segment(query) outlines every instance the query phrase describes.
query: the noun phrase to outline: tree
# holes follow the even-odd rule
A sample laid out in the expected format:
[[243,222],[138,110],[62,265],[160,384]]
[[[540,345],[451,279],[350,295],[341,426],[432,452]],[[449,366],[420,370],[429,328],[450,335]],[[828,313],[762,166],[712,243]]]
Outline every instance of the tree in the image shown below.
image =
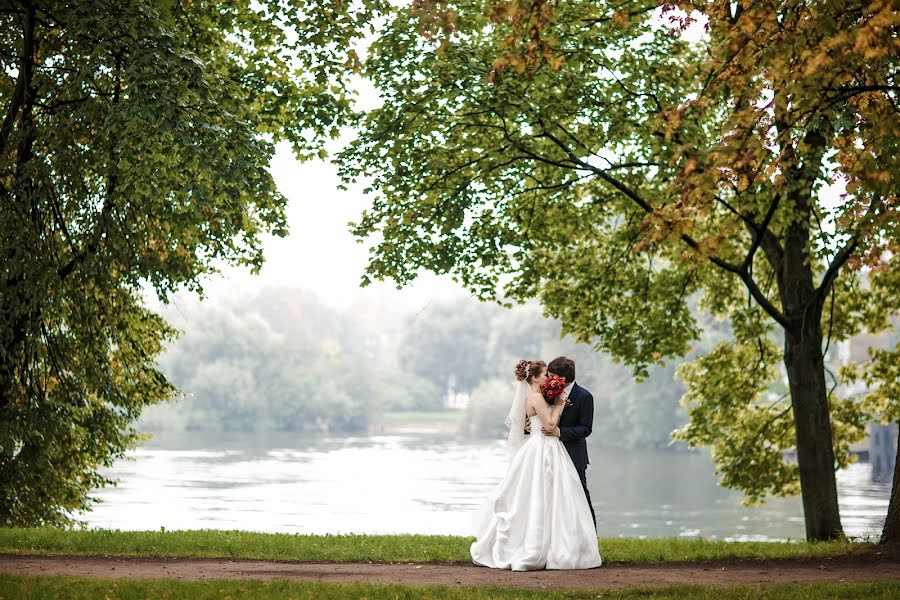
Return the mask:
[[458,427],[459,434],[466,437],[493,438],[497,439],[504,438],[508,432],[505,422],[509,410],[514,388],[509,383],[508,379],[486,379],[473,390]]
[[[254,296],[210,306],[198,303],[163,313],[175,323],[183,322],[183,337],[159,358],[159,369],[171,382],[192,395],[189,399],[162,407],[150,414],[154,429],[173,428],[212,431],[359,431],[367,428],[374,403],[385,400],[380,394],[383,369],[363,354],[357,343],[340,344],[336,339],[343,330],[354,330],[354,323],[343,319],[309,295],[269,288]],[[419,400],[418,380],[401,379],[400,392]],[[432,396],[440,404],[441,396],[436,392]]]
[[[6,2],[0,14],[0,108],[4,112],[0,132],[0,303],[0,523],[5,525],[68,524],[74,511],[89,508],[88,491],[107,482],[99,472],[134,443],[138,434],[131,425],[144,407],[172,397],[177,390],[155,369],[154,358],[176,332],[143,305],[142,293],[148,290],[163,299],[182,286],[202,293],[200,280],[223,262],[259,269],[262,262],[260,233],[285,234],[284,198],[276,191],[268,166],[276,142],[287,139],[300,157],[317,154],[325,140],[349,114],[349,98],[340,81],[349,59],[342,49],[358,32],[346,22],[312,18],[322,8],[316,2],[184,2],[180,0],[123,3],[98,0],[72,3],[49,1]],[[312,40],[326,39],[335,46],[308,55],[298,51]],[[295,26],[307,18],[321,26]]]
[[[862,381],[869,387],[869,391],[864,394],[862,400],[864,405],[871,417],[885,423],[900,423],[900,341],[893,349],[887,348],[869,349],[869,360],[862,365],[851,364],[843,369],[843,374],[849,381]],[[900,436],[898,436],[898,449],[894,467],[893,480],[887,515],[881,537],[881,543],[900,544]]]
[[[466,300],[454,302],[445,302],[429,305],[410,319],[399,350],[400,367],[428,380],[444,393],[451,384],[456,391],[470,392],[486,378],[488,366],[487,355],[488,332],[494,307]],[[510,374],[515,363],[511,363]]]
[[[338,157],[346,181],[366,178],[373,202],[353,228],[358,237],[376,239],[364,281],[388,278],[405,285],[422,269],[454,276],[479,298],[513,301],[536,297],[569,334],[623,360],[642,378],[653,365],[687,354],[701,333],[687,300],[696,295],[703,310],[729,322],[734,337],[681,371],[690,423],[678,436],[694,445],[710,445],[723,483],[743,489],[750,500],[801,491],[808,540],[842,536],[834,470],[849,463],[849,444],[863,435],[863,409],[831,394],[822,355],[832,344],[866,327],[884,327],[900,301],[896,286],[898,149],[897,10],[890,0],[685,1],[575,2],[495,0],[485,12],[482,2],[421,0],[383,15],[360,72],[376,86],[382,105],[361,115],[359,135]],[[789,383],[786,395],[771,397],[770,387],[783,369]],[[686,35],[693,22],[705,30],[694,42]],[[781,451],[796,448],[797,465],[785,462]],[[860,270],[871,272],[871,285],[860,286]]]

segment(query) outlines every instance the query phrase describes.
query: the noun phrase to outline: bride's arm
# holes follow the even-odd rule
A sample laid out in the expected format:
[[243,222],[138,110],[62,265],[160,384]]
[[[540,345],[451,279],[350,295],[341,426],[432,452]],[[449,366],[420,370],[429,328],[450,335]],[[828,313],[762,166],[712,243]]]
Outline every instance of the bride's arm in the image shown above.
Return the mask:
[[545,427],[555,427],[558,423],[565,402],[558,400],[554,406],[550,407],[539,393],[530,394],[528,399],[544,426]]

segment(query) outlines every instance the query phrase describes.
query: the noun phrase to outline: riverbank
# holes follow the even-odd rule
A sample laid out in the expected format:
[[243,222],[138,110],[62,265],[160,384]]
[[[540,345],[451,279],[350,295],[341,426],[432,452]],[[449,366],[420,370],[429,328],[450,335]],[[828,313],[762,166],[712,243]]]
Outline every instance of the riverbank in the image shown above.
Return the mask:
[[[239,531],[208,530],[158,531],[67,530],[52,528],[0,528],[0,554],[182,558],[219,558],[314,562],[345,562],[465,564],[470,562],[469,547],[474,538],[456,536],[418,535],[328,535],[274,534]],[[716,540],[665,538],[599,538],[601,554],[607,564],[626,564],[736,560],[816,559],[883,556],[884,549],[875,544],[844,541],[811,544],[804,542],[732,542]]]
[[[466,536],[472,531],[471,517],[505,475],[508,464],[503,443],[464,439],[455,435],[419,434],[299,435],[291,432],[217,435],[197,432],[188,434],[161,434],[103,473],[120,484],[91,493],[101,501],[92,511],[75,515],[96,528],[131,530],[185,529],[197,527],[311,534],[342,533],[415,533]],[[770,497],[762,507],[743,507],[741,493],[718,486],[714,465],[707,453],[631,450],[590,445],[591,465],[586,476],[598,517],[600,534],[609,537],[736,539],[767,542],[804,537],[802,504],[799,498]],[[870,482],[870,465],[854,464],[838,473],[838,494],[846,534],[852,537],[877,537],[881,532],[891,485]],[[410,417],[396,412],[397,426]]]
[[374,417],[368,428],[368,433],[372,435],[400,435],[421,434],[453,436],[457,434],[464,411],[452,410],[432,411],[427,412],[409,411],[385,412]]

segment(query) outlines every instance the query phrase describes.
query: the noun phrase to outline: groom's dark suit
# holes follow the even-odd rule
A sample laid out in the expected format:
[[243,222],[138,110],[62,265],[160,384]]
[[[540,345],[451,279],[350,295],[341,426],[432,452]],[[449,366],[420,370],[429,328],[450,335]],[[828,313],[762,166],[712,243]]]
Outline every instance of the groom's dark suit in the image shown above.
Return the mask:
[[576,381],[568,397],[572,405],[564,409],[558,424],[560,439],[568,452],[575,466],[581,481],[591,512],[596,529],[596,520],[586,481],[586,470],[589,460],[587,450],[586,437],[591,435],[594,409],[593,397],[587,390],[579,386]]

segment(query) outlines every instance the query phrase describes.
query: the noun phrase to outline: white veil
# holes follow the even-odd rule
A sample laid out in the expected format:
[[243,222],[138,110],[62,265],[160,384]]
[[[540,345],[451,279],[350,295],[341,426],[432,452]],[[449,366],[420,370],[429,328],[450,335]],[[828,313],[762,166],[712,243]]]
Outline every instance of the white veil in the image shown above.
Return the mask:
[[526,414],[525,403],[530,387],[528,383],[524,381],[518,381],[515,391],[511,407],[505,421],[506,426],[510,428],[507,439],[507,449],[508,457],[511,459],[522,445],[524,441],[524,431]]

